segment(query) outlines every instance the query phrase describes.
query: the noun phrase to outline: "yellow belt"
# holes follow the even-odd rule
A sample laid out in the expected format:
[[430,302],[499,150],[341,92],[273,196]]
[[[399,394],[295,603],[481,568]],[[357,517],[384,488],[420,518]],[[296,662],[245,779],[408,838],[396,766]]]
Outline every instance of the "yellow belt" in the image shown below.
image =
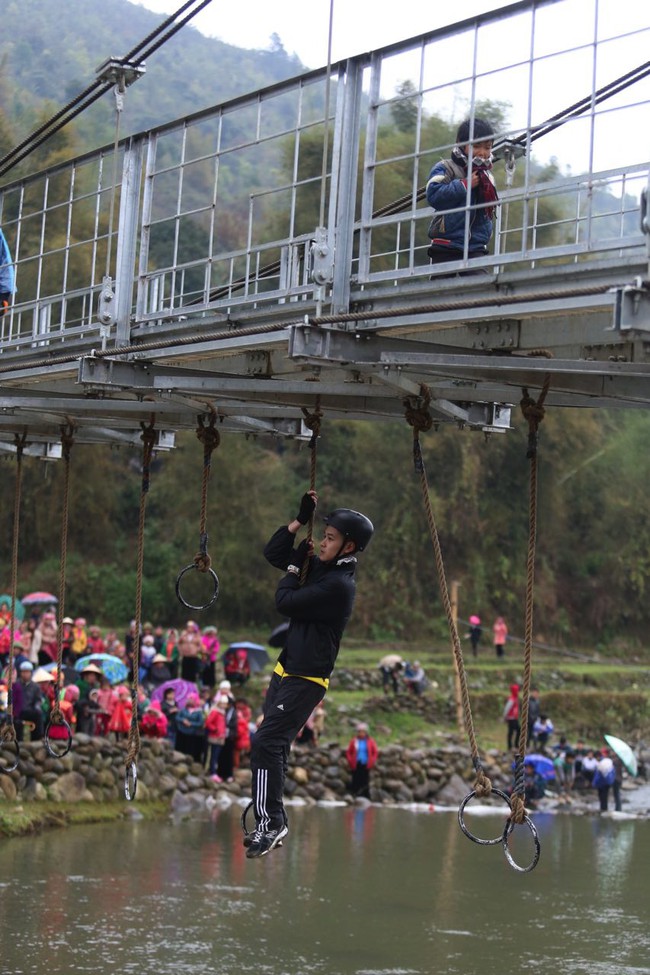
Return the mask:
[[293,675],[286,672],[280,662],[278,661],[274,669],[274,673],[278,674],[281,678],[290,677],[298,677],[318,684],[326,689],[329,687],[329,678],[311,677],[300,675]]

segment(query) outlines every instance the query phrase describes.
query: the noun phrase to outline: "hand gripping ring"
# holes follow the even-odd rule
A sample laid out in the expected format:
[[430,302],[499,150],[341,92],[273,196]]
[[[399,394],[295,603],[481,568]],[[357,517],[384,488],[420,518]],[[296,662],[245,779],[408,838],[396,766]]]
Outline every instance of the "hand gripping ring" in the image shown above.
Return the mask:
[[176,580],[176,594],[182,605],[189,609],[198,610],[203,610],[208,608],[216,601],[219,591],[219,581],[216,572],[211,568],[207,570],[213,579],[214,589],[211,598],[204,604],[195,605],[186,601],[181,592],[181,581],[184,575],[191,570],[201,571],[194,562],[182,568]]
[[508,839],[510,835],[514,830],[516,824],[509,818],[506,822],[503,833],[502,838],[504,853],[509,864],[515,871],[523,873],[531,872],[536,866],[539,860],[541,852],[541,848],[537,831],[535,826],[527,814],[524,818],[524,822],[530,829],[533,839],[535,847],[535,851],[532,861],[525,867],[520,866],[515,862],[508,845]]
[[65,718],[61,716],[61,720],[55,723],[57,726],[66,728],[67,735],[67,739],[54,739],[61,742],[62,749],[58,750],[52,747],[50,735],[53,724],[52,717],[48,722],[44,735],[44,744],[50,756],[54,758],[62,758],[70,752],[72,745],[72,730],[70,725]]
[[6,766],[0,765],[0,773],[8,774],[12,772],[17,769],[19,762],[19,744],[16,738],[11,739],[0,743],[4,745],[8,745],[12,743],[15,747],[16,753],[16,757],[15,762],[11,765]]
[[[485,845],[487,846],[496,845],[504,842],[503,833],[494,839],[483,839],[476,836],[471,832],[465,823],[464,818],[464,812],[465,808],[472,798],[476,797],[476,791],[472,790],[465,798],[460,805],[458,812],[458,821],[461,829],[466,836],[479,845]],[[510,808],[510,799],[507,794],[496,788],[492,788],[490,795],[496,795],[504,800]]]
[[133,801],[136,797],[138,777],[137,766],[134,760],[129,760],[126,764],[124,786],[124,794],[127,801]]

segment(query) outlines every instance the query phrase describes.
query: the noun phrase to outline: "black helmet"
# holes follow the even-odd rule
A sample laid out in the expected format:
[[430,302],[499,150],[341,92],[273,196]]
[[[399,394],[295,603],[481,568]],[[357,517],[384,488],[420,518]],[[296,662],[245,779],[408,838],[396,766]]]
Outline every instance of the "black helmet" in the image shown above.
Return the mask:
[[348,508],[337,508],[324,518],[325,523],[339,531],[345,538],[354,541],[357,551],[363,551],[371,540],[374,530],[373,524],[366,516],[359,512]]
[[494,131],[491,124],[482,118],[474,117],[473,122],[469,119],[464,120],[460,125],[457,132],[456,139],[457,145],[462,146],[470,143],[470,132],[473,132],[471,142],[479,142],[494,138]]

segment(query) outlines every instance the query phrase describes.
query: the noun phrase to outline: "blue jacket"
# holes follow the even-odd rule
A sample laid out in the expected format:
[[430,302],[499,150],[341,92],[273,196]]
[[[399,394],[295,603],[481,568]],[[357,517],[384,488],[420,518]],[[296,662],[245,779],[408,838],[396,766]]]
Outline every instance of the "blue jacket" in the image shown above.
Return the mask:
[[14,268],[10,251],[5,238],[0,228],[0,294],[13,294],[15,291],[15,279]]
[[[434,246],[456,250],[462,252],[464,247],[466,218],[469,217],[469,253],[475,256],[486,253],[493,229],[493,220],[487,216],[485,207],[466,212],[467,198],[467,172],[451,160],[441,160],[431,170],[426,189],[427,201],[436,211],[428,232]],[[471,204],[480,203],[478,188],[471,191]],[[447,212],[456,208],[463,208],[455,212]],[[487,176],[493,181],[491,174]]]

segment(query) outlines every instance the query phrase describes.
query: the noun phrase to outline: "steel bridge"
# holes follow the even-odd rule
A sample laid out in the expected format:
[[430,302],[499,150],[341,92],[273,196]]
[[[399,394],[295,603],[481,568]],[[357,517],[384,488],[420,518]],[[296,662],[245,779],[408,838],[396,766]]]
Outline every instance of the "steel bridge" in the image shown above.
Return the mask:
[[[60,454],[62,425],[73,425],[78,443],[139,444],[142,423],[154,416],[160,448],[173,447],[176,431],[195,428],[198,414],[217,413],[223,430],[299,438],[307,436],[302,413],[316,404],[332,418],[387,420],[404,418],[404,401],[420,402],[426,387],[434,420],[487,431],[506,431],[523,386],[534,392],[551,376],[547,404],[559,407],[650,407],[650,329],[648,188],[650,159],[646,124],[650,95],[647,53],[650,28],[638,5],[619,4],[616,19],[605,0],[521,0],[502,8],[238,98],[0,187],[1,222],[15,261],[17,294],[0,325],[0,449],[11,451],[13,436],[27,430],[28,452],[51,458]],[[427,258],[429,209],[421,191],[433,163],[448,154],[457,122],[492,102],[506,103],[504,127],[496,140],[498,205],[493,254],[434,267]]]

